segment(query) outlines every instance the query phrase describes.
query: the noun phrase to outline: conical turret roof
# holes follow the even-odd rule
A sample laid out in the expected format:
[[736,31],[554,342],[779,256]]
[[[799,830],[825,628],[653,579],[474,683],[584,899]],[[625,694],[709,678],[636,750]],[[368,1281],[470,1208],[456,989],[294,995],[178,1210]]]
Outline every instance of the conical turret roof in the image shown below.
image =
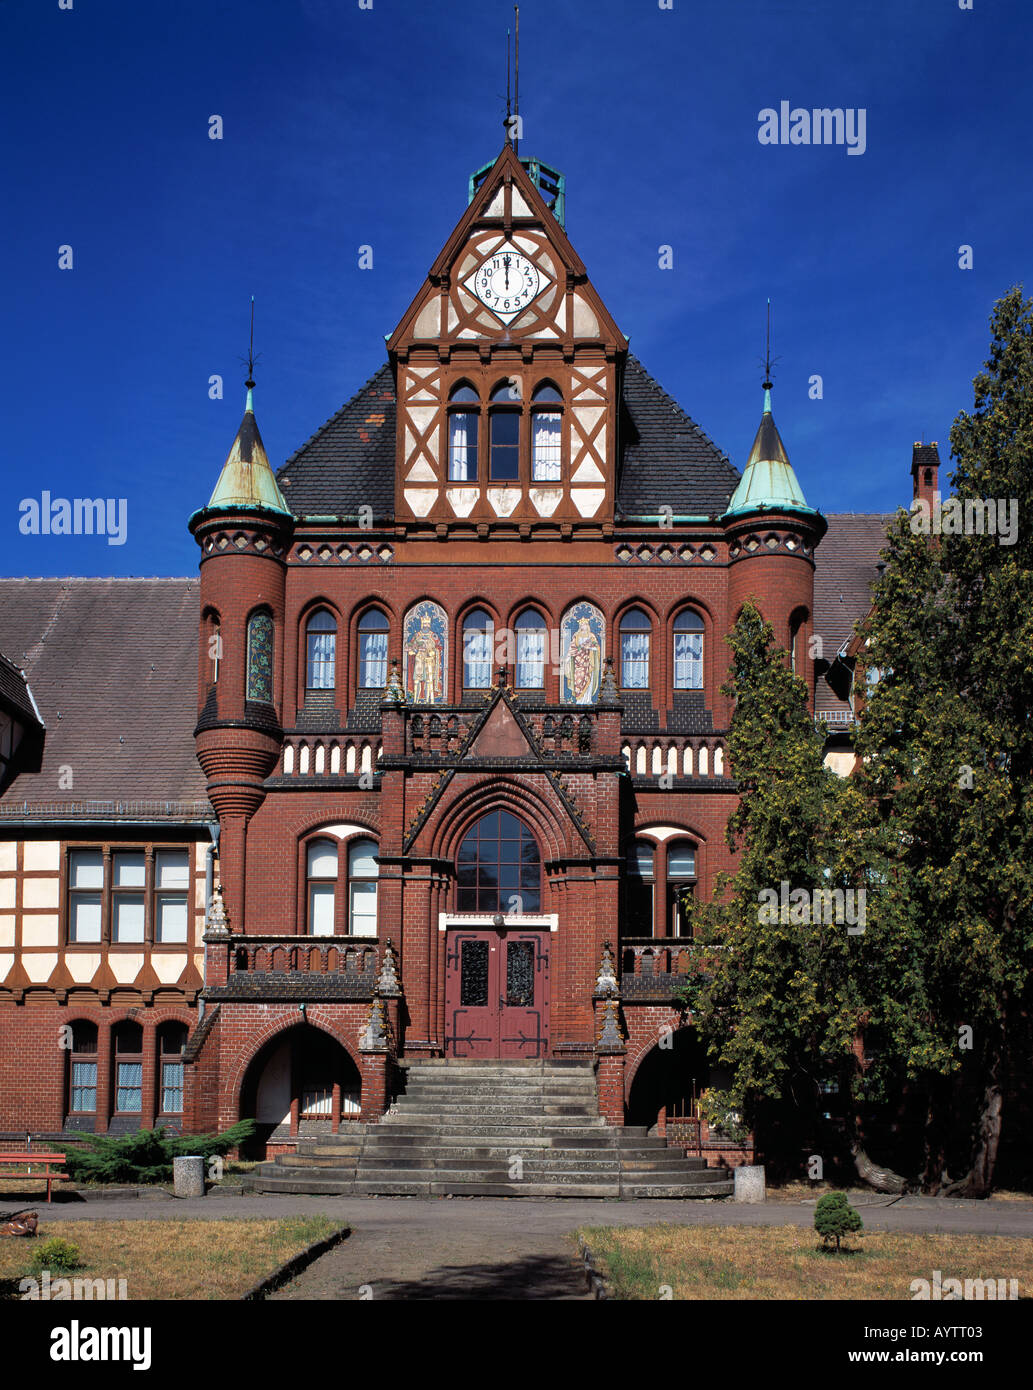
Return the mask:
[[291,514],[277,484],[262,441],[253,409],[253,383],[249,382],[244,416],[208,504],[208,509],[260,509]]
[[814,512],[807,504],[771,413],[771,383],[766,381],[763,414],[745,469],[729,503],[725,516],[761,510],[789,510]]

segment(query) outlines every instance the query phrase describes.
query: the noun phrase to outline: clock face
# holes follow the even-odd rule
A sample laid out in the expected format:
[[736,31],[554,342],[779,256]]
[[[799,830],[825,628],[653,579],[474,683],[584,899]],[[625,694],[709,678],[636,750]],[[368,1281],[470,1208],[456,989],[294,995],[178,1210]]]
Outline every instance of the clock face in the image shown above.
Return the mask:
[[511,243],[504,243],[481,263],[465,282],[465,287],[504,323],[508,324],[551,283],[551,279]]

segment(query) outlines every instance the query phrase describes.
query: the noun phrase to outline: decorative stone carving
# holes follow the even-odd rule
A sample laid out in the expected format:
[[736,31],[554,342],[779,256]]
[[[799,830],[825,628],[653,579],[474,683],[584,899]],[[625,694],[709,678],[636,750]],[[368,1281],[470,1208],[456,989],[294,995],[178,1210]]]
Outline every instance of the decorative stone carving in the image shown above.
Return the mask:
[[611,942],[604,942],[602,958],[594,992],[595,996],[619,996],[619,984],[615,973]]
[[206,923],[206,934],[215,937],[227,937],[232,933],[222,894],[221,883],[216,883],[213,890],[209,904]]
[[402,992],[399,977],[397,971],[397,959],[391,939],[387,938],[385,945],[376,987],[378,996],[399,997]]
[[596,1052],[610,1052],[625,1051],[625,1040],[621,1030],[618,1012],[618,1000],[610,995],[604,1002],[602,1014],[602,1021],[597,1040]]
[[360,1052],[385,1052],[389,1050],[389,1041],[383,1003],[376,993],[371,1002],[365,1030],[360,1036],[359,1046]]

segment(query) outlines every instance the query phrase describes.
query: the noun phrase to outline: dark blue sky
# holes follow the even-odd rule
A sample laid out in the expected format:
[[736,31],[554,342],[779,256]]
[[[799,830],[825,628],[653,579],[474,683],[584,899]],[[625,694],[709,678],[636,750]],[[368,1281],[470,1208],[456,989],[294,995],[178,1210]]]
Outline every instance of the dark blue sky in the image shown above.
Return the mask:
[[[125,0],[0,0],[0,100],[3,110],[2,308],[0,566],[6,575],[193,574],[197,553],[184,523],[207,499],[241,417],[249,296],[256,295],[257,418],[276,468],[384,362],[384,343],[466,205],[467,177],[501,148],[508,2],[492,0],[324,0],[181,0],[161,5]],[[645,365],[741,468],[760,417],[765,298],[774,301],[777,422],[809,502],[824,511],[885,511],[909,499],[911,442],[938,439],[944,457],[952,418],[972,403],[971,380],[987,353],[991,304],[1019,280],[1033,285],[1033,195],[1028,68],[1033,12],[1028,0],[868,0],[672,0],[525,0],[521,7],[522,153],[542,156],[567,174],[567,230],[599,291]],[[127,498],[128,540],[19,535],[20,500],[51,496]],[[757,113],[786,99],[792,106],[865,108],[868,148],[760,145]],[[225,377],[225,399],[208,400],[211,374]],[[58,270],[60,245],[73,246],[74,270]],[[360,245],[373,245],[374,269],[358,269]],[[211,114],[223,116],[224,139],[207,138]],[[808,399],[810,375],[823,376],[824,399]],[[658,269],[659,246],[673,247],[674,269]],[[973,246],[973,269],[958,269],[960,245]]]

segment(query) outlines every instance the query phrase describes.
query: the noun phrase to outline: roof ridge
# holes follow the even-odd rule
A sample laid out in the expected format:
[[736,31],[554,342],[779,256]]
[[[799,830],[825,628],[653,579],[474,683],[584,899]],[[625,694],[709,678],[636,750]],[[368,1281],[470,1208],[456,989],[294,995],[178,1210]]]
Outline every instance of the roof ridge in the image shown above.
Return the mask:
[[377,379],[385,371],[390,371],[390,362],[385,362],[329,417],[323,423],[311,436],[300,445],[276,472],[277,478],[292,464],[299,455],[319,438]]
[[145,583],[199,583],[199,577],[190,575],[176,576],[141,576],[125,575],[91,576],[70,575],[68,576],[0,576],[0,583],[41,583],[80,584],[122,582]]
[[732,467],[735,467],[728,455],[716,442],[688,413],[678,400],[667,391],[636,355],[629,351],[628,358],[639,367],[650,384],[663,398],[673,406],[706,443],[710,445],[720,457]]

